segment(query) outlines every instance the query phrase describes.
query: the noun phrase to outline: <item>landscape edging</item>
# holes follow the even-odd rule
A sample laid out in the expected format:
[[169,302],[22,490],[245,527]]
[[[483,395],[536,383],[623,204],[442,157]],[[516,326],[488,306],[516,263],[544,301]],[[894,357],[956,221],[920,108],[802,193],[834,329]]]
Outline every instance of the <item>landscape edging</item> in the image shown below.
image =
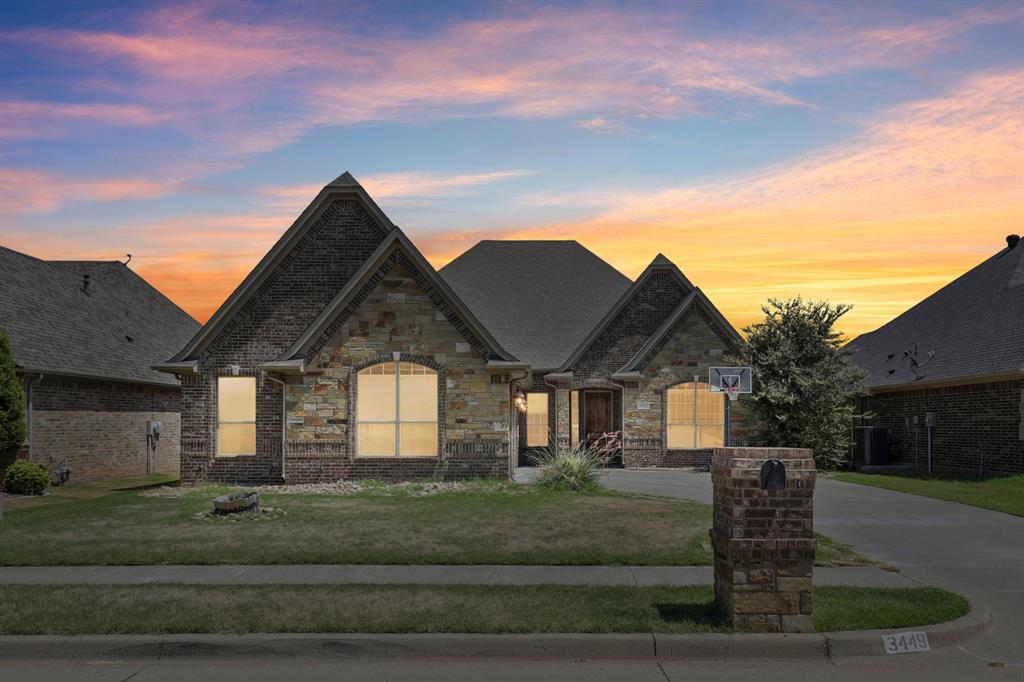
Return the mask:
[[583,659],[678,660],[805,660],[884,655],[881,636],[915,629],[927,632],[932,649],[951,646],[977,635],[991,627],[991,612],[972,603],[971,613],[950,622],[916,628],[805,634],[658,634],[636,633],[606,634],[467,634],[449,633],[427,634],[332,634],[160,635],[0,636],[0,662],[11,660],[103,660],[230,657],[234,656],[292,658],[304,657],[361,658],[499,658],[545,660]]

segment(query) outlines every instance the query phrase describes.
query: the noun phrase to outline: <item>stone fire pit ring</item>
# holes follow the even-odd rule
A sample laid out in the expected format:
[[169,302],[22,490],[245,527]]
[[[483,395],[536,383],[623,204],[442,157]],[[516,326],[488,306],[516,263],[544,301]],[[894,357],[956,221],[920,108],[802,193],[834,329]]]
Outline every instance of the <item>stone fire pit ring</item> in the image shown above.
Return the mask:
[[243,512],[252,511],[259,509],[259,493],[256,491],[244,491],[225,495],[214,498],[213,503],[214,511],[219,514],[231,514]]

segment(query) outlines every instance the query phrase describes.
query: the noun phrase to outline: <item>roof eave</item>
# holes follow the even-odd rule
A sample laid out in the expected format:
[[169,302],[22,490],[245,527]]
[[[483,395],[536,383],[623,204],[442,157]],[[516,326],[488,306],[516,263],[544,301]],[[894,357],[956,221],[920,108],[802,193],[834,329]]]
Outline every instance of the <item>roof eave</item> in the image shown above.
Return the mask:
[[318,194],[270,250],[186,346],[172,358],[172,362],[185,361],[203,350],[247,299],[249,294],[272,272],[274,268],[286,255],[334,198],[348,196],[359,198],[369,212],[386,230],[393,231],[396,227],[360,185],[340,186],[326,185]]
[[306,370],[305,359],[294,359],[296,360],[278,361],[273,361],[257,364],[256,367],[262,371],[282,374],[299,375],[304,374]]
[[423,257],[401,230],[395,228],[388,237],[363,264],[344,287],[312,323],[288,349],[272,362],[289,362],[301,355],[323,334],[344,308],[362,288],[365,283],[381,266],[396,248],[400,248],[426,276],[431,284],[450,305],[471,330],[500,361],[518,362],[517,358],[505,350],[483,326],[436,271]]
[[667,270],[673,273],[689,291],[693,291],[695,288],[677,266],[665,259],[664,263],[660,261],[665,257],[660,255],[644,270],[603,317],[594,328],[559,368],[559,371],[568,371],[580,358],[583,354],[605,330],[610,323],[621,311],[652,273],[658,270]]
[[170,361],[160,364],[156,364],[151,366],[154,370],[171,374],[184,375],[193,375],[198,373],[198,360],[188,360],[186,361]]

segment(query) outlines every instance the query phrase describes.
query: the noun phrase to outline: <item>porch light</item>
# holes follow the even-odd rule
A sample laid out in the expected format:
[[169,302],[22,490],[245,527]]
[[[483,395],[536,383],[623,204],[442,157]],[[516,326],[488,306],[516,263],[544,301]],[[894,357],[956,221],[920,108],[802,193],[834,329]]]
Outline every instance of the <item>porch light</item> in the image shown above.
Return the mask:
[[527,397],[525,392],[518,385],[513,395],[513,404],[516,410],[521,414],[527,414]]

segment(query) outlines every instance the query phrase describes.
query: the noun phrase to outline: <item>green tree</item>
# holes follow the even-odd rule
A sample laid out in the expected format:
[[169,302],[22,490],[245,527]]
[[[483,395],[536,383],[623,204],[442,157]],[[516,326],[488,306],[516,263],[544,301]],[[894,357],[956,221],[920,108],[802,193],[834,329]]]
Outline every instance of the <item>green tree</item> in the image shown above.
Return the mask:
[[13,356],[5,334],[0,329],[0,468],[12,462],[26,439],[25,407],[26,402],[24,390],[14,362]]
[[835,323],[852,308],[848,305],[809,301],[797,298],[787,300],[771,299],[763,306],[764,320],[745,328],[746,340],[741,343],[740,360],[753,369],[754,393],[746,402],[753,422],[754,434],[750,443],[761,446],[812,448],[818,468],[833,469],[844,466],[849,460],[849,434],[854,407],[852,398],[863,393],[863,373],[848,362],[848,355],[842,333],[835,330]]

